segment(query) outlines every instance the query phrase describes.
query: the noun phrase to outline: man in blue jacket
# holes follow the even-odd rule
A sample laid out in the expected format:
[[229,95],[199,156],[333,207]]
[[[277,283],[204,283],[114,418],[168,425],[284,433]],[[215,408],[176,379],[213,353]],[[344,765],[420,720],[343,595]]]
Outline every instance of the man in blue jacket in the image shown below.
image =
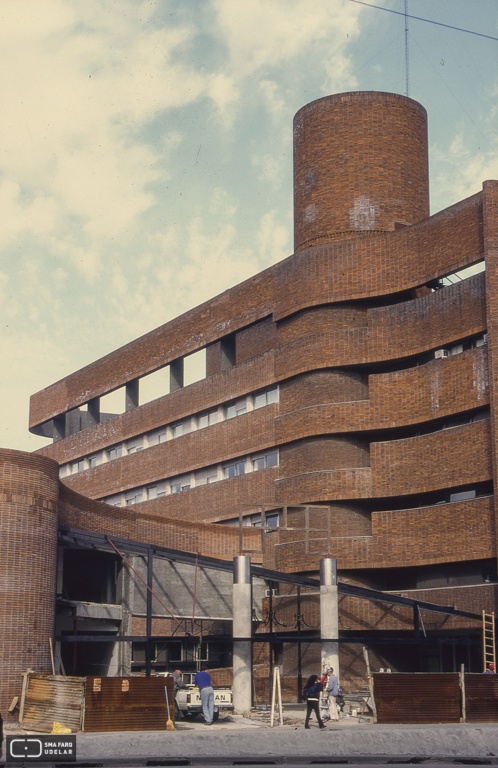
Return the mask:
[[201,671],[195,674],[194,684],[199,688],[201,699],[202,707],[206,725],[211,725],[213,721],[214,711],[214,693],[209,672],[207,666],[203,666]]

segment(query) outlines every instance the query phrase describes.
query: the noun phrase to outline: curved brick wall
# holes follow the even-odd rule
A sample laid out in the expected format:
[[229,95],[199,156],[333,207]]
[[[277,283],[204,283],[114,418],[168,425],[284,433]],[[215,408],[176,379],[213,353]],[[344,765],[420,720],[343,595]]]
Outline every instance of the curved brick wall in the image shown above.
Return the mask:
[[[320,377],[317,381],[327,381],[328,372],[317,372],[301,376],[284,383],[281,388],[281,414],[275,421],[276,443],[285,443],[297,438],[328,433],[339,433],[397,427],[429,421],[469,410],[483,407],[489,404],[489,390],[487,352],[487,344],[453,356],[408,369],[382,374],[375,374],[368,377],[368,400],[326,402],[313,404],[313,398],[307,396],[305,382]],[[316,392],[314,383],[311,391]]]
[[340,402],[368,400],[368,385],[367,376],[363,374],[349,371],[332,370],[307,373],[291,380],[282,382],[280,386],[280,413],[284,414],[308,406]]
[[374,496],[402,495],[429,491],[491,480],[493,475],[490,419],[444,430],[414,438],[371,444],[372,490]]
[[[333,505],[333,511],[338,506],[342,520],[350,523],[348,534],[337,535],[332,524],[331,550],[337,558],[339,570],[421,566],[437,563],[477,560],[495,557],[494,522],[493,497],[483,497],[472,500],[405,510],[377,512],[372,513],[370,529],[366,518],[362,525],[359,514],[352,505]],[[288,533],[279,532],[279,546],[275,548],[277,569],[286,571],[319,569],[319,556],[312,558],[305,553],[305,543]],[[324,514],[312,510],[310,514],[310,527],[326,528]],[[293,513],[291,525],[304,526],[304,513]],[[331,519],[335,521],[335,511]]]
[[365,467],[369,466],[369,456],[368,441],[343,438],[323,437],[319,438],[303,440],[293,444],[282,446],[280,450],[280,460],[279,475],[281,479],[299,474],[321,470],[332,470]]
[[324,333],[329,333],[368,326],[368,310],[366,306],[342,305],[329,304],[324,306],[314,306],[296,313],[280,321],[277,328],[277,337],[280,347],[303,337],[311,335],[316,332],[318,328]]
[[0,540],[2,544],[2,555],[0,562],[0,711],[5,712],[15,695],[20,695],[22,682],[21,673],[29,667],[40,673],[51,674],[49,639],[53,637],[55,606],[56,558],[57,540],[58,465],[50,459],[16,451],[0,450]]
[[295,250],[321,242],[344,238],[353,234],[394,230],[396,224],[411,225],[429,216],[428,150],[427,145],[427,115],[425,109],[415,101],[400,95],[376,92],[355,92],[328,96],[304,106],[294,117],[294,200]]
[[355,328],[328,333],[322,333],[320,328],[316,328],[313,334],[296,340],[281,347],[275,352],[275,376],[281,380],[315,368],[338,367],[402,358],[447,345],[486,330],[486,308],[484,284],[485,276],[481,273],[452,286],[413,300],[368,311],[368,327]]

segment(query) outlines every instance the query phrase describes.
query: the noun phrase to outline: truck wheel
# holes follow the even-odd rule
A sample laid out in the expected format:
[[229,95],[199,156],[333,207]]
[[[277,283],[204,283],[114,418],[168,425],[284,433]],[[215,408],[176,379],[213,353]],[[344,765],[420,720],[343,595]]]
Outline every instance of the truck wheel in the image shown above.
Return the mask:
[[182,713],[179,708],[177,703],[175,701],[175,720],[178,721],[182,718]]
[[219,716],[219,711],[215,711],[213,715],[213,722],[218,720]]

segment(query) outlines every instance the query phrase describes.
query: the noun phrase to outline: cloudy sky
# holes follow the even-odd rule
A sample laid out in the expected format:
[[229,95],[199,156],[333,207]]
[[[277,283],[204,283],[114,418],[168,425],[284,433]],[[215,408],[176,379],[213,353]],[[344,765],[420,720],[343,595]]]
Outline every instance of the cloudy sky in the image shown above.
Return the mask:
[[[0,0],[0,104],[0,447],[32,451],[47,441],[27,433],[29,395],[292,253],[292,117],[303,104],[327,94],[351,90],[376,90],[406,93],[404,16],[404,0],[364,0],[377,8],[344,0]],[[498,3],[494,0],[408,0],[408,13],[446,26],[409,18],[409,95],[423,104],[429,113],[432,213],[480,190],[483,179],[498,178],[498,41],[448,28],[455,27],[498,38]]]

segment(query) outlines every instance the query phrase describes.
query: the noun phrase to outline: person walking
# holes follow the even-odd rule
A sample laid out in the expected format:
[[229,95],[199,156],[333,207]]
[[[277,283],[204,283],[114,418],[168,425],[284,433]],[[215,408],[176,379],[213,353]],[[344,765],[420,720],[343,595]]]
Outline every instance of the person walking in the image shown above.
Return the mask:
[[338,679],[334,674],[333,668],[328,668],[327,673],[328,679],[326,688],[328,695],[328,699],[329,719],[339,721],[339,716],[337,708],[337,697],[339,693],[339,683]]
[[207,666],[203,666],[200,672],[196,673],[194,680],[194,684],[199,688],[203,712],[206,725],[212,725],[214,714],[214,693],[209,672]]
[[307,706],[305,725],[305,729],[310,729],[309,722],[312,711],[315,713],[320,729],[322,729],[326,727],[320,717],[319,704],[320,694],[323,690],[323,684],[318,681],[318,675],[311,675],[308,680],[304,689],[303,695],[306,700]]

